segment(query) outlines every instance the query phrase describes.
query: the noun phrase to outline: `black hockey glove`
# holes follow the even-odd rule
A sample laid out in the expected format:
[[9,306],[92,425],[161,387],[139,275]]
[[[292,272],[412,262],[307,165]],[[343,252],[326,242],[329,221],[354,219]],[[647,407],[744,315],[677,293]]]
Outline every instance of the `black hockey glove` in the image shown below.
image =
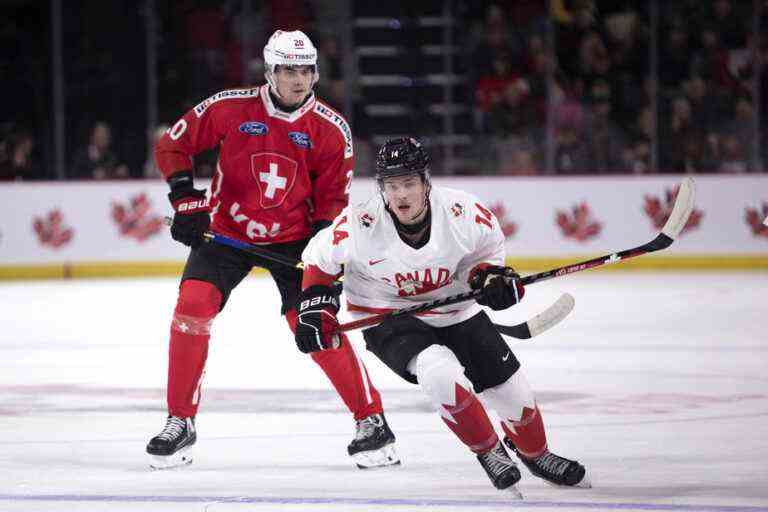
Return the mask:
[[193,187],[191,173],[183,172],[174,175],[168,181],[172,191],[167,195],[175,211],[173,222],[171,226],[171,235],[173,239],[185,245],[195,248],[204,242],[203,235],[208,229],[210,225],[210,213],[211,209],[204,190],[198,190]]
[[469,280],[470,287],[474,290],[482,289],[483,293],[475,300],[480,304],[487,306],[494,310],[502,310],[510,307],[520,302],[524,296],[525,290],[518,274],[510,267],[504,267],[482,263],[471,269]]
[[339,324],[336,315],[339,309],[339,297],[333,287],[319,285],[314,285],[301,292],[297,302],[297,321],[295,331],[295,339],[299,350],[304,353],[308,353],[331,348],[338,348],[340,341],[337,330]]

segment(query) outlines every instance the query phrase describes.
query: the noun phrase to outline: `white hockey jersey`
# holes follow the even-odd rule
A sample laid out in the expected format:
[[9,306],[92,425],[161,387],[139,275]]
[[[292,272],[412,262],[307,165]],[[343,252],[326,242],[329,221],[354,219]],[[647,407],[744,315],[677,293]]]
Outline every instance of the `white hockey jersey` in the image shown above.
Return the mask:
[[[402,241],[380,195],[376,195],[364,203],[345,208],[329,227],[318,233],[309,243],[301,256],[305,264],[314,265],[327,274],[335,275],[344,270],[344,290],[346,294],[348,311],[356,318],[416,305],[470,290],[467,280],[472,267],[482,262],[504,266],[505,258],[504,237],[496,217],[472,195],[461,191],[433,186],[430,194],[431,214],[431,232],[429,242],[417,250]],[[419,317],[432,326],[441,327],[464,321],[481,310],[473,300],[421,313]]]

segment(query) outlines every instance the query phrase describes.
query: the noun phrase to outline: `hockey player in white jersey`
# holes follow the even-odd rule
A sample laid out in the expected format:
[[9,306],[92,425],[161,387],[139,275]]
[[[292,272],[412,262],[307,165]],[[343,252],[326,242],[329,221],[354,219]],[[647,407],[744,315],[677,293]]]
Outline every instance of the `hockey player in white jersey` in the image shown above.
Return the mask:
[[[334,346],[339,304],[332,282],[342,271],[349,312],[358,317],[403,308],[475,289],[484,290],[476,302],[498,311],[521,301],[525,292],[518,276],[505,267],[504,237],[496,217],[471,194],[430,185],[428,154],[413,137],[387,140],[377,155],[376,178],[381,192],[363,204],[347,207],[330,226],[316,235],[303,252],[305,267],[299,300],[296,341],[319,351]],[[496,488],[515,492],[521,473],[503,445],[514,451],[531,473],[555,485],[589,487],[589,479],[583,465],[550,452],[540,411],[518,361],[478,303],[466,302],[432,310],[417,317],[405,314],[363,331],[366,347],[402,378],[421,387],[450,429],[475,455]],[[483,404],[495,410],[502,419],[503,444],[499,439]]]

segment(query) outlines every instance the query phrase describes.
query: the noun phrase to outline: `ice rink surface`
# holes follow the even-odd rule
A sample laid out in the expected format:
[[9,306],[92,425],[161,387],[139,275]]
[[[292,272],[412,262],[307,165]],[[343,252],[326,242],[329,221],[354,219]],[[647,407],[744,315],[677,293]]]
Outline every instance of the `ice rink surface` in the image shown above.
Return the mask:
[[519,323],[542,309],[567,290],[576,297],[575,311],[558,326],[531,341],[509,340],[538,397],[553,452],[584,462],[592,474],[593,489],[550,488],[523,469],[521,502],[493,489],[475,458],[458,442],[415,387],[400,380],[366,352],[362,355],[383,397],[388,420],[396,435],[403,466],[371,471],[357,470],[345,453],[354,431],[353,420],[311,359],[299,353],[280,317],[277,292],[269,278],[249,278],[234,292],[227,307],[214,324],[193,466],[174,471],[148,471],[144,444],[164,426],[168,327],[177,289],[177,279],[47,281],[0,283],[0,511],[419,511],[507,510],[768,511],[768,274],[654,273],[593,271],[530,286],[523,305],[492,315],[497,322]]

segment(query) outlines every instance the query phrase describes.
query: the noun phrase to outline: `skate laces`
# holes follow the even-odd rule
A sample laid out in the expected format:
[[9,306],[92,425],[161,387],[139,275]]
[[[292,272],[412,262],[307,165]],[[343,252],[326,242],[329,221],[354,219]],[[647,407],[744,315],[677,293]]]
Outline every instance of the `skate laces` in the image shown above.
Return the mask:
[[570,464],[569,460],[551,453],[547,451],[542,455],[531,461],[543,471],[561,476],[563,475]]
[[161,433],[157,437],[164,440],[171,440],[176,438],[181,435],[186,427],[186,420],[175,416],[170,416],[167,421],[166,425]]
[[363,440],[373,435],[376,429],[383,426],[383,420],[379,414],[374,414],[357,422],[357,429],[355,437],[355,440]]
[[510,459],[506,453],[499,452],[500,446],[497,446],[485,453],[480,455],[489,471],[497,475],[502,473],[510,467],[516,464]]

